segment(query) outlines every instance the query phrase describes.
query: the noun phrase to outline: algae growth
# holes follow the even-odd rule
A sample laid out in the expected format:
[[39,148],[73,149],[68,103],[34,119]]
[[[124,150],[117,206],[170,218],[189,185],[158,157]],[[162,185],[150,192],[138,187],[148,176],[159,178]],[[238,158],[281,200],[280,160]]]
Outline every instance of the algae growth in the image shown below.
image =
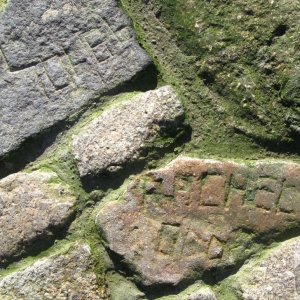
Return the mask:
[[8,1],[9,0],[0,0],[0,11],[7,5]]
[[192,145],[198,152],[230,157],[262,157],[275,155],[264,150],[280,153],[299,153],[299,72],[299,13],[297,1],[285,1],[281,3],[274,1],[213,1],[193,0],[187,1],[155,0],[151,1],[123,0],[122,4],[133,20],[141,42],[151,55],[161,75],[162,81],[175,85],[182,97],[186,106],[193,131]]

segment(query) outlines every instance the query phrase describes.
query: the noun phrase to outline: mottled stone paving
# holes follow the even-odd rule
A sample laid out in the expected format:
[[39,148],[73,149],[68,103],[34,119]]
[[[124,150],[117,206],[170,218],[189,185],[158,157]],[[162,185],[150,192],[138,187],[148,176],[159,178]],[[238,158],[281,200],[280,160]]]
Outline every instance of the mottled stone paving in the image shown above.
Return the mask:
[[[300,222],[300,165],[291,163],[259,161],[251,166],[230,162],[184,158],[179,158],[164,168],[138,176],[128,188],[123,200],[109,203],[101,209],[96,221],[103,231],[110,249],[123,256],[135,269],[142,276],[144,284],[166,283],[177,284],[191,275],[193,271],[201,272],[215,268],[234,264],[235,260],[233,246],[241,233],[250,234],[257,237],[271,238],[288,229],[298,227]],[[238,240],[241,246],[248,241],[242,239]]]
[[28,137],[38,133],[72,114],[92,98],[130,79],[149,64],[149,58],[136,42],[134,33],[128,18],[122,13],[115,0],[93,0],[89,1],[73,0],[33,0],[11,0],[4,11],[0,13],[0,157],[16,148]]
[[41,259],[30,266],[0,279],[0,297],[4,300],[46,300],[55,299],[59,300],[82,299],[97,300],[106,299],[100,295],[104,295],[104,291],[98,286],[96,274],[90,270],[91,260],[91,250],[89,246],[85,244],[76,244],[67,254],[62,254],[47,258]]
[[75,212],[75,207],[76,197],[68,185],[61,181],[55,173],[49,172],[36,171],[31,173],[17,173],[0,180],[0,266],[26,253],[27,248],[35,244],[42,244],[44,240],[53,238],[54,232],[61,229],[69,223]]
[[73,152],[81,176],[92,174],[99,174],[105,172],[114,172],[119,170],[127,164],[138,160],[143,149],[161,135],[166,134],[166,130],[176,132],[183,128],[184,114],[183,108],[174,90],[170,86],[166,86],[159,89],[139,94],[131,99],[116,105],[107,109],[98,117],[89,123],[78,135],[73,138]]

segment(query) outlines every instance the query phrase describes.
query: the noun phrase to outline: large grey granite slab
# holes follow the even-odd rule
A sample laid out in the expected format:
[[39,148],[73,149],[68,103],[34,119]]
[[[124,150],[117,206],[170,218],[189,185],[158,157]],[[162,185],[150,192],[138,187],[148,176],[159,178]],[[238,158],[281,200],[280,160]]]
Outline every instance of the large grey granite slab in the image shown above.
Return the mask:
[[117,6],[116,0],[91,0],[87,1],[75,0],[11,0],[5,9],[0,14],[0,157],[15,149],[27,138],[38,133],[44,129],[69,116],[85,104],[92,98],[127,81],[149,64],[149,58],[137,43],[129,20]]

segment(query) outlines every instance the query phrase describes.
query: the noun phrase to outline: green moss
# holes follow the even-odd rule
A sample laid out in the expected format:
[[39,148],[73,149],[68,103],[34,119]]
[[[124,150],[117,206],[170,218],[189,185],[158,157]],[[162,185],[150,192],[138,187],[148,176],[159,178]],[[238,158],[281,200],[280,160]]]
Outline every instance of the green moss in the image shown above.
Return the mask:
[[97,279],[100,286],[106,286],[105,272],[108,267],[109,259],[103,245],[99,235],[99,231],[95,224],[95,212],[92,207],[85,210],[70,227],[69,232],[68,240],[75,242],[79,240],[83,241],[89,245],[91,249],[92,257],[91,255],[92,261],[91,270],[97,275]]
[[235,283],[234,280],[228,279],[230,280],[226,280],[226,283],[222,284],[215,289],[216,294],[218,298],[218,299],[231,300],[242,300],[243,298],[238,288],[237,288]]
[[[160,73],[161,81],[173,85],[183,100],[193,132],[191,147],[200,154],[210,152],[217,156],[230,157],[234,156],[243,157],[268,156],[277,154],[267,151],[265,147],[273,151],[298,152],[297,141],[295,134],[294,123],[298,124],[298,117],[288,118],[295,109],[283,104],[279,87],[284,84],[282,78],[290,78],[299,58],[292,54],[293,62],[285,56],[283,49],[291,50],[289,45],[298,43],[296,36],[299,11],[295,7],[272,5],[268,2],[259,0],[253,1],[208,1],[195,0],[187,1],[180,0],[172,1],[157,0],[145,2],[138,0],[121,0],[123,6],[132,18],[140,41],[151,56]],[[281,29],[280,24],[287,24],[287,32]],[[268,73],[269,61],[273,74]]]
[[138,290],[134,283],[118,274],[113,272],[110,272],[107,277],[108,289],[109,287],[110,295],[110,299],[113,300],[125,300],[140,299],[138,300],[146,299],[144,293]]
[[4,7],[8,4],[8,0],[0,0],[0,12],[3,8],[4,10]]
[[[157,300],[184,300],[198,298],[192,295],[211,295],[212,293],[212,291],[209,286],[202,282],[203,281],[199,281],[190,286],[188,288],[181,292],[176,295],[166,296],[160,297],[162,298],[157,298]],[[206,299],[211,299],[211,297],[207,296],[208,297],[202,296],[204,297],[198,296],[200,298]]]
[[30,256],[24,259],[19,262],[14,263],[5,269],[0,269],[0,278],[2,278],[10,275],[14,273],[15,272],[21,271],[25,269],[33,264],[39,260],[42,259],[50,257],[54,257],[60,255],[66,254],[70,249],[72,246],[74,244],[68,241],[57,241],[53,246],[37,255],[38,256]]

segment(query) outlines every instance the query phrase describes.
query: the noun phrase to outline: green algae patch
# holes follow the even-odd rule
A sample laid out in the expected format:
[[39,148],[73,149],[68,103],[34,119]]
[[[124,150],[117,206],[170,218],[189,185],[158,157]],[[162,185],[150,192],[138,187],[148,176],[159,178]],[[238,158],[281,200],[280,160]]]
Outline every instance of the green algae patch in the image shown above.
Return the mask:
[[113,272],[109,272],[107,276],[107,282],[110,294],[110,299],[113,300],[127,300],[138,299],[143,300],[141,299],[146,299],[144,293],[138,290],[134,283],[117,273]]
[[[152,58],[160,73],[161,81],[171,84],[176,88],[178,93],[184,100],[189,120],[193,131],[192,142],[193,147],[225,156],[267,156],[286,152],[299,153],[298,141],[299,121],[299,112],[297,98],[283,99],[286,82],[292,82],[287,90],[297,91],[297,80],[290,80],[298,70],[299,56],[294,54],[299,42],[297,38],[299,13],[296,3],[282,5],[264,1],[188,1],[144,1],[122,0],[122,4],[132,19],[140,41]],[[221,145],[224,151],[218,150],[217,145]]]
[[201,281],[197,281],[197,282],[187,288],[183,291],[175,295],[163,296],[155,299],[159,300],[179,300],[198,299],[216,299],[212,296],[214,295],[212,291],[208,285]]
[[68,241],[57,241],[54,245],[46,250],[39,253],[38,255],[34,256],[29,256],[18,262],[13,263],[9,265],[10,266],[5,269],[1,269],[0,272],[0,279],[1,279],[12,274],[16,272],[22,271],[28,267],[29,267],[39,260],[50,257],[54,257],[68,253],[68,252],[74,244]]

